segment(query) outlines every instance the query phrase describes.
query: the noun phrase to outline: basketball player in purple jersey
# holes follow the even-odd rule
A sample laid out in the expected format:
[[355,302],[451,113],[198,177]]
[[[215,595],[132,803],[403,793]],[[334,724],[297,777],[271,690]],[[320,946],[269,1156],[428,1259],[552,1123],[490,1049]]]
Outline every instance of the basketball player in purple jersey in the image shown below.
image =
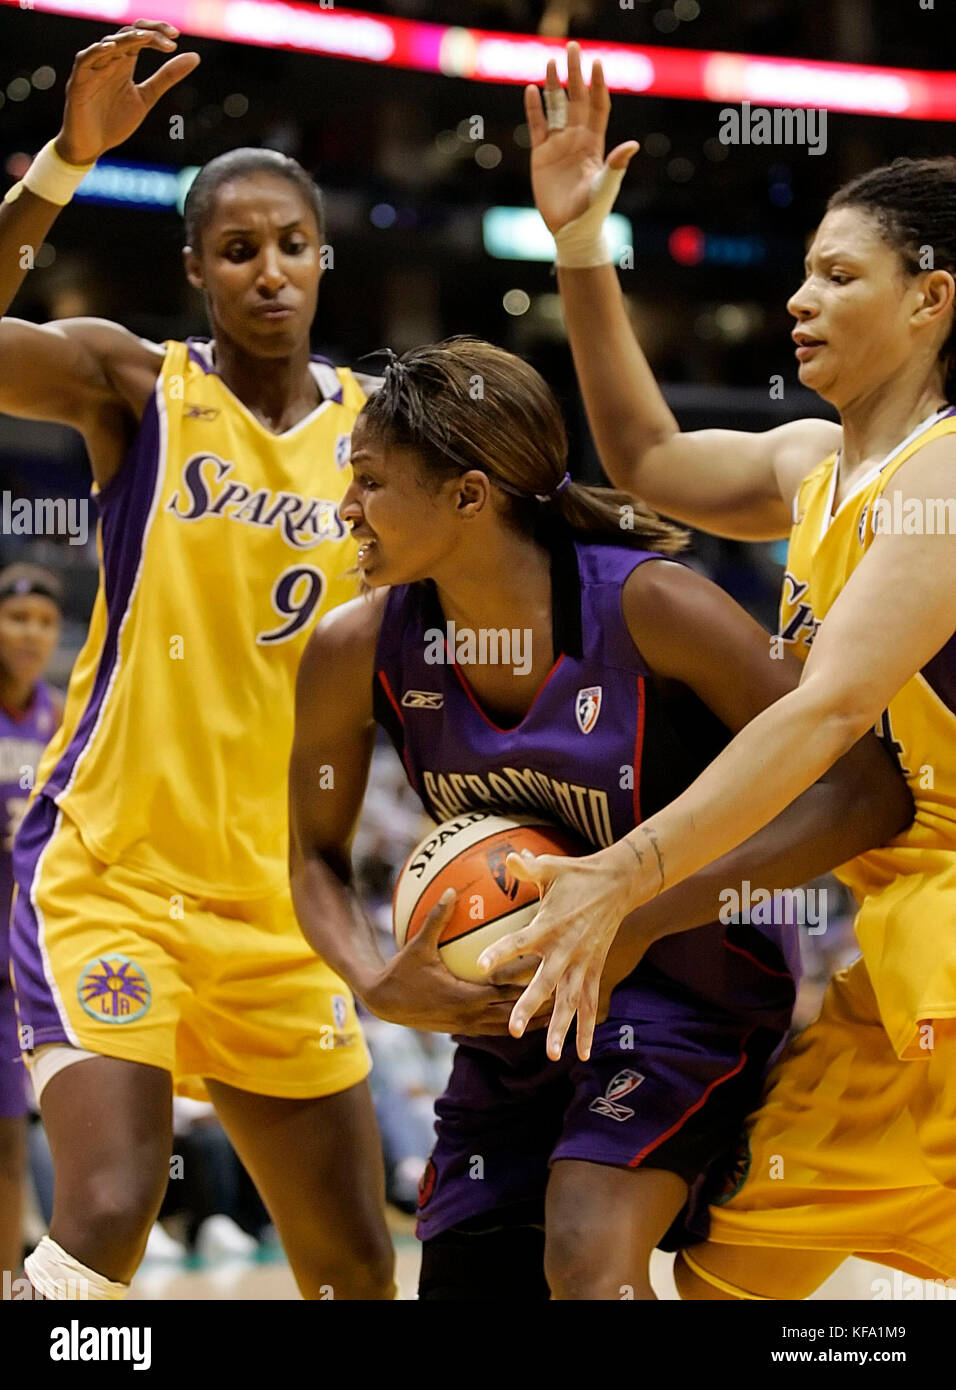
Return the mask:
[[[619,840],[696,775],[733,732],[791,688],[799,672],[788,662],[767,660],[768,635],[717,586],[666,557],[684,537],[625,493],[576,486],[566,471],[567,440],[558,406],[542,378],[520,359],[478,340],[456,339],[395,358],[356,423],[352,454],[354,477],[340,509],[359,543],[359,569],[372,594],[343,606],[318,625],[300,666],[290,784],[293,895],[302,930],[375,1014],[411,1026],[461,1034],[481,1032],[452,996],[456,984],[438,957],[437,940],[449,908],[439,904],[416,937],[386,964],[349,890],[348,844],[362,802],[376,721],[388,731],[426,808],[438,821],[477,809],[542,810],[596,847]],[[438,1140],[421,1189],[419,1232],[425,1243],[419,1296],[430,1299],[653,1298],[647,1263],[654,1247],[692,1239],[700,1199],[723,1173],[740,1124],[789,1025],[798,943],[777,925],[714,923],[721,886],[749,878],[771,889],[807,880],[895,833],[912,816],[909,796],[883,749],[868,735],[836,769],[748,844],[634,915],[618,935],[603,981],[607,1013],[587,1063],[568,1044],[559,1063],[548,1062],[544,1030],[522,1037],[461,1037],[450,1083],[438,1106]],[[523,633],[526,661],[461,666],[434,640],[452,621],[460,633]],[[479,402],[468,389],[477,377],[484,385]]]
[[62,697],[42,679],[57,644],[60,628],[61,585],[55,575],[32,564],[14,564],[0,571],[0,1274],[18,1269],[21,1255],[22,1178],[26,1159],[25,1123],[28,1080],[20,1055],[13,990],[9,976],[9,913],[13,890],[11,855],[14,836],[27,805],[41,753],[61,720]]

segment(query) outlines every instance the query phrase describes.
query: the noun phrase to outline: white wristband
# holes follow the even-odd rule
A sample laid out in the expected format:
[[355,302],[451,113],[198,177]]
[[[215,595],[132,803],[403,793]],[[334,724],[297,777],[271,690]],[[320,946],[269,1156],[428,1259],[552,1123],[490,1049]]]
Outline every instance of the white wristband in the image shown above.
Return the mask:
[[577,218],[568,223],[555,234],[556,266],[568,268],[588,268],[610,263],[611,258],[604,235],[604,223],[613,206],[623,180],[625,169],[614,169],[605,164],[592,183],[589,208]]
[[95,162],[81,166],[69,164],[58,155],[51,139],[35,157],[23,179],[7,192],[3,202],[9,203],[16,200],[24,188],[44,200],[63,207],[70,202],[78,186],[94,166]]

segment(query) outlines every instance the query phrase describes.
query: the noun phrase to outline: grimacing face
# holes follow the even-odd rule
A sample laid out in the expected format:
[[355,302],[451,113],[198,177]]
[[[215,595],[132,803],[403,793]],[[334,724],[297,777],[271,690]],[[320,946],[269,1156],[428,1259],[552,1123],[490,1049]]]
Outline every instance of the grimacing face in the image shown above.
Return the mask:
[[214,337],[227,336],[254,356],[283,358],[306,341],[315,315],[322,269],[319,230],[312,207],[291,179],[269,172],[259,172],[223,182],[215,192],[213,206],[202,229],[200,249],[185,248],[184,259],[189,283],[206,294]]
[[359,544],[358,568],[364,582],[371,588],[408,583],[438,575],[453,556],[462,539],[462,523],[475,516],[489,501],[491,483],[478,471],[449,477],[436,484],[429,479],[414,449],[385,445],[360,415],[353,430],[351,452],[352,481],[338,510]]
[[19,682],[32,683],[42,677],[59,640],[61,617],[59,607],[54,601],[40,594],[13,595],[0,602],[0,669],[11,678]]
[[840,410],[875,391],[907,362],[913,350],[916,314],[922,306],[921,287],[926,277],[907,275],[897,250],[884,236],[877,220],[863,208],[848,206],[828,211],[816,232],[806,259],[806,279],[786,304],[789,312],[798,320],[792,334],[797,345],[799,381]]

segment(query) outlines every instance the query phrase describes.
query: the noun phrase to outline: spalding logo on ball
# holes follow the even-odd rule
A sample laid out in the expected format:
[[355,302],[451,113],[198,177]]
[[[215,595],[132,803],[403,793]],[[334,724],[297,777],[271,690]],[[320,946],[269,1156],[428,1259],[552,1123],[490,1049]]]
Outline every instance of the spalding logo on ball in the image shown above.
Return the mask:
[[539,909],[537,886],[514,877],[506,867],[507,854],[528,849],[534,854],[579,856],[590,853],[592,848],[569,831],[533,814],[509,816],[476,810],[442,823],[426,836],[410,854],[400,874],[393,898],[394,933],[399,949],[418,932],[444,892],[451,886],[458,894],[450,920],[446,923],[439,941],[439,952],[448,970],[463,980],[485,984],[488,978],[478,969],[477,959],[485,948],[531,922]]

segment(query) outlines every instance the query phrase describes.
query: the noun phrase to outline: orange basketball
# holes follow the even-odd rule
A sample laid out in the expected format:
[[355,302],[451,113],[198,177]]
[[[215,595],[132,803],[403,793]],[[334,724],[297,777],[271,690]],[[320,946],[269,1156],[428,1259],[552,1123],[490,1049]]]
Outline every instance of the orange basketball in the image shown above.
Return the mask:
[[527,849],[536,854],[580,856],[591,852],[591,848],[571,832],[533,814],[508,816],[489,812],[467,812],[436,827],[409,855],[397,882],[393,899],[394,932],[399,948],[416,935],[443,893],[451,886],[458,895],[451,918],[443,930],[438,946],[446,967],[461,979],[486,983],[486,976],[477,968],[477,958],[486,947],[532,921],[540,901],[535,885],[515,878],[506,867],[507,854]]

